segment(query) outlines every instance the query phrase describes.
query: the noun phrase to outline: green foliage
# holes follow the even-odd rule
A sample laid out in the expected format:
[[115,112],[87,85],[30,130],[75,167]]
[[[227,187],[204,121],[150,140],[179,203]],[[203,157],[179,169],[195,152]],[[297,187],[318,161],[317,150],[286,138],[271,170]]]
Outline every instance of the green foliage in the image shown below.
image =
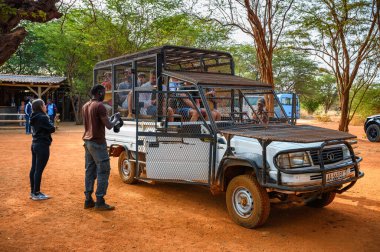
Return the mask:
[[321,103],[320,99],[318,98],[310,97],[308,98],[307,98],[301,102],[301,107],[306,110],[309,114],[313,114],[319,107]]
[[258,80],[259,78],[259,74],[257,56],[256,51],[253,45],[244,44],[242,45],[234,45],[227,47],[221,49],[228,51],[229,52],[230,52],[234,59],[235,63],[235,72],[236,74],[244,77],[253,79]]
[[[98,5],[92,6],[90,2],[84,0],[79,7],[70,9],[62,19],[44,24],[29,23],[26,27],[29,33],[18,51],[4,66],[0,68],[0,72],[20,74],[53,74],[66,76],[74,94],[85,95],[92,84],[92,70],[96,62],[156,46],[167,44],[223,50],[230,52],[234,58],[236,74],[253,79],[260,79],[258,61],[254,45],[243,44],[231,45],[228,37],[230,30],[213,22],[197,19],[182,12],[183,0],[166,0],[162,1],[154,0],[107,0]],[[326,71],[319,68],[316,62],[305,53],[299,52],[285,48],[279,48],[274,51],[273,66],[276,91],[294,91],[300,95],[301,104],[309,113],[313,113],[321,105],[328,109],[337,98],[336,82],[334,77]],[[365,104],[359,107],[359,113],[376,110],[376,99],[377,89],[370,89],[364,98]],[[310,19],[305,20],[305,29],[293,30],[293,35],[303,38],[306,46],[309,34],[307,28],[317,21],[312,16],[305,13]],[[5,8],[0,0],[0,17],[4,19],[6,13],[12,13],[16,11],[11,8]],[[318,21],[321,26],[332,21],[327,19],[325,23]],[[36,13],[36,15],[42,16],[46,13]]]
[[[371,115],[378,114],[380,114],[380,84],[374,84],[373,86],[368,89],[364,95],[363,100],[364,102],[360,103],[357,113],[363,118],[365,118]],[[358,105],[362,96],[364,91],[362,89],[355,97],[353,101],[353,106],[354,106]]]
[[12,7],[7,4],[4,3],[3,0],[0,0],[0,22],[5,23],[7,22],[9,18],[17,13],[17,9]]
[[15,55],[0,70],[2,72],[22,74],[52,74],[63,75],[67,77],[73,93],[82,95],[86,94],[92,83],[93,76],[92,71],[94,65],[99,61],[144,49],[165,44],[210,48],[222,46],[228,38],[228,30],[216,24],[196,19],[179,11],[181,0],[167,0],[163,1],[151,0],[126,1],[122,0],[107,0],[104,5],[94,6],[85,0],[80,8],[73,8],[68,11],[63,19],[45,24],[29,23],[26,28],[30,34]]
[[39,35],[34,32],[34,30],[30,29],[28,35],[20,46],[16,52],[4,65],[0,67],[0,73],[23,74],[36,75],[42,73],[51,73],[52,71],[48,65],[47,61],[45,57],[46,48],[46,44],[37,37]]
[[305,53],[294,51],[287,49],[280,49],[275,51],[273,62],[273,67],[275,83],[275,88],[280,91],[285,92],[295,92],[302,96],[310,96],[316,92],[315,85],[315,79],[318,74],[319,70],[316,63],[309,58],[307,56]]
[[336,81],[335,76],[327,72],[325,72],[316,78],[316,87],[319,89],[317,93],[319,97],[324,108],[324,112],[327,113],[328,111],[334,103],[337,103],[338,93],[336,85]]

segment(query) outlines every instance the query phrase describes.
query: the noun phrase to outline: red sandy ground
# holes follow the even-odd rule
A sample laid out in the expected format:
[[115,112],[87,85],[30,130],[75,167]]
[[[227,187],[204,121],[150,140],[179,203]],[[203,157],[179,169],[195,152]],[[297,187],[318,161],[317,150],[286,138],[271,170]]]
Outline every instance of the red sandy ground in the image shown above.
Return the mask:
[[[352,189],[342,195],[338,195],[335,201],[325,209],[313,209],[303,206],[272,205],[271,214],[265,226],[256,230],[245,229],[237,225],[230,219],[226,210],[224,195],[214,196],[206,189],[198,186],[174,184],[148,184],[126,185],[120,181],[116,167],[117,161],[114,157],[111,161],[112,168],[107,201],[117,207],[114,212],[98,212],[83,209],[84,153],[81,137],[82,127],[64,123],[57,133],[53,135],[54,141],[51,148],[51,156],[43,177],[42,191],[54,197],[50,201],[36,202],[29,199],[29,181],[28,176],[31,159],[30,148],[31,138],[20,131],[0,131],[0,251],[153,251],[192,250],[215,251],[380,251],[380,154],[380,143],[372,143],[365,139],[362,127],[356,126],[351,127],[350,131],[358,136],[358,149],[364,159],[360,167],[367,174]],[[323,123],[324,127],[337,128],[337,123]],[[307,123],[318,124],[309,120]]]

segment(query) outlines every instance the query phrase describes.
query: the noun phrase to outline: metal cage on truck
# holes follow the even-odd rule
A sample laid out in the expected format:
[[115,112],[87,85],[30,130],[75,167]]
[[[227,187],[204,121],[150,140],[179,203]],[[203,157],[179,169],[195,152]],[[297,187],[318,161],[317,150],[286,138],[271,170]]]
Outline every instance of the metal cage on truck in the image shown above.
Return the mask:
[[[112,79],[107,83],[109,97],[105,102],[110,114],[121,112],[125,123],[118,134],[107,130],[106,138],[109,146],[110,156],[119,157],[119,173],[124,182],[133,183],[137,181],[158,181],[195,184],[209,187],[212,193],[226,191],[227,208],[234,221],[243,226],[251,228],[264,224],[270,209],[269,198],[277,198],[281,200],[304,199],[307,205],[322,207],[332,202],[336,193],[341,193],[352,187],[364,174],[359,167],[360,157],[356,156],[352,147],[354,136],[348,133],[306,125],[295,125],[295,102],[293,102],[292,118],[287,116],[271,85],[265,83],[236,76],[234,72],[234,61],[230,54],[224,52],[174,46],[164,46],[107,60],[97,63],[94,69],[94,84],[102,82],[102,73],[111,73]],[[257,106],[249,102],[249,97],[273,98],[273,108],[266,111],[266,122],[258,115],[259,111]],[[156,88],[142,88],[138,81],[139,72],[147,73],[153,69],[156,76],[151,77],[151,82],[156,78]],[[127,112],[135,114],[133,119],[128,118],[121,97],[125,97],[127,93],[130,100]],[[170,78],[184,82],[180,89],[170,90]],[[121,89],[119,83],[128,83],[130,89]],[[126,68],[128,72],[123,82],[120,79]],[[152,103],[145,103],[147,96]],[[152,114],[147,113],[151,107]]]

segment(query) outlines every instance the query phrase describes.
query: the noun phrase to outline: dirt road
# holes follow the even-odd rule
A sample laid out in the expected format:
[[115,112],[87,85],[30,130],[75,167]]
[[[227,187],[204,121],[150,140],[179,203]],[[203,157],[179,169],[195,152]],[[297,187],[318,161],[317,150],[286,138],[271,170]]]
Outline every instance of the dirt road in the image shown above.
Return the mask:
[[[31,137],[15,131],[0,132],[0,251],[153,251],[191,250],[213,251],[380,251],[380,143],[371,143],[364,139],[363,127],[350,127],[351,132],[358,135],[358,149],[364,159],[360,167],[367,174],[356,186],[343,195],[338,195],[335,201],[325,209],[313,209],[303,206],[293,206],[273,205],[270,216],[265,226],[256,230],[245,229],[237,225],[230,219],[226,210],[224,195],[212,196],[207,189],[195,186],[172,184],[147,184],[127,185],[122,183],[118,176],[116,159],[111,160],[112,167],[109,190],[106,200],[117,207],[116,211],[103,213],[83,209],[84,153],[81,138],[82,127],[64,125],[53,137],[54,141],[51,148],[51,156],[43,178],[42,191],[54,197],[50,201],[36,202],[29,200],[29,181],[28,176],[31,159],[30,149]],[[325,127],[336,128],[336,123],[324,123]]]

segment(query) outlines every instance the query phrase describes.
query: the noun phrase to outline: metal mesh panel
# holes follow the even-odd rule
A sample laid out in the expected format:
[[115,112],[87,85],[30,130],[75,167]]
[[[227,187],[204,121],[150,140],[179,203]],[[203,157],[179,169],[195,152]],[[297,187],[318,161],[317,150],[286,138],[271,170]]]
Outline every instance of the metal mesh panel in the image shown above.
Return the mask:
[[[215,120],[216,126],[220,129],[243,124],[262,124],[283,122],[287,122],[287,119],[281,107],[278,103],[273,94],[266,91],[260,92],[260,90],[221,88],[215,88],[212,96],[205,98],[209,101],[211,101],[215,104],[209,106],[212,111],[217,111],[220,115],[220,120]],[[267,101],[272,98],[274,101],[274,110],[269,110],[264,106],[264,113],[258,107],[258,102]],[[209,93],[211,89],[204,88],[205,94]]]
[[139,121],[148,121],[155,122],[155,131],[168,134],[210,134],[211,132],[209,124],[206,121],[210,119],[202,100],[198,90],[195,86],[190,86],[188,87],[184,87],[183,90],[175,91],[161,91],[149,90],[151,91],[139,90],[136,93],[136,101],[135,106],[136,116]]
[[210,143],[197,138],[158,137],[148,137],[144,143],[146,152],[146,170],[147,178],[169,180],[179,180],[206,183],[208,182],[209,167],[209,157]]
[[139,153],[143,153],[143,159],[140,154],[140,161],[144,162],[145,174],[147,179],[181,181],[205,184],[209,182],[210,165],[212,142],[212,136],[210,127],[206,121],[207,115],[201,104],[199,93],[197,89],[170,92],[150,90],[150,91],[137,90],[136,95],[136,118],[138,125],[138,136],[137,149]]

